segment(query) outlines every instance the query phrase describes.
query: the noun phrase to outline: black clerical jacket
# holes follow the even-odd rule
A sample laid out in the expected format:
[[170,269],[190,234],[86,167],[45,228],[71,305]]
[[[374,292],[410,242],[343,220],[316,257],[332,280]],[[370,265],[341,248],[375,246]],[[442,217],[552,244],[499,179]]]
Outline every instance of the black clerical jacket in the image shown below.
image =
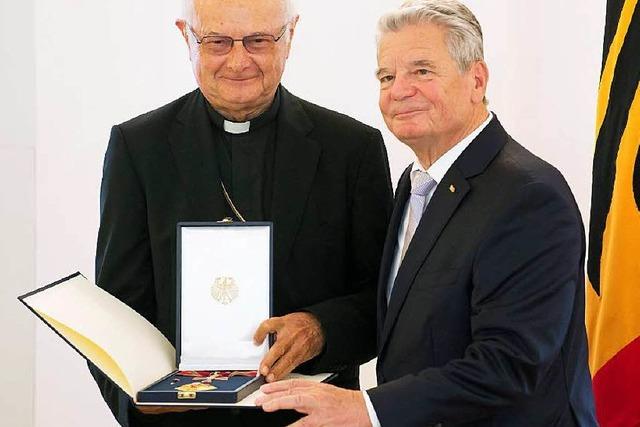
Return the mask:
[[[277,120],[277,141],[273,169],[271,216],[274,223],[274,315],[303,310],[311,312],[321,321],[328,343],[321,358],[306,365],[309,372],[337,371],[342,373],[340,384],[357,387],[357,366],[375,354],[375,328],[370,327],[370,319],[375,317],[376,282],[386,227],[390,216],[392,193],[385,149],[379,132],[348,117],[301,100],[281,88],[281,104]],[[176,223],[182,221],[218,221],[227,215],[227,206],[219,182],[219,173],[212,143],[212,127],[197,90],[163,107],[113,128],[105,158],[100,200],[101,218],[96,257],[96,283],[147,318],[174,344],[176,332]],[[121,423],[125,423],[130,406],[114,385],[94,372],[106,401]],[[215,418],[208,410],[191,416],[190,426],[195,416],[204,423]],[[353,335],[363,329],[368,333]]]

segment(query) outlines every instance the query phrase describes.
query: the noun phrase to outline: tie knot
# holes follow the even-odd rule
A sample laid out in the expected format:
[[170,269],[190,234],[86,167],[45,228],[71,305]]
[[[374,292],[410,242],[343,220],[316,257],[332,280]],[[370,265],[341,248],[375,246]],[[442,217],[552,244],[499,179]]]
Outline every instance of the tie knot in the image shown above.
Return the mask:
[[411,172],[411,195],[426,196],[427,194],[436,183],[434,179],[427,173],[419,170],[416,170]]

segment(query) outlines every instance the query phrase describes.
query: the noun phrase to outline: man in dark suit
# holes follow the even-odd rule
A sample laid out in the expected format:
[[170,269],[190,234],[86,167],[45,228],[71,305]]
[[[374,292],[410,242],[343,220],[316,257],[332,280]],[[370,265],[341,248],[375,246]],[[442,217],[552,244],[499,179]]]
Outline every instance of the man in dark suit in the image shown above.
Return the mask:
[[[176,23],[187,43],[199,89],[167,105],[113,128],[105,159],[101,195],[101,219],[96,258],[96,280],[99,285],[143,315],[175,345],[176,330],[176,224],[181,221],[215,221],[240,215],[247,220],[265,220],[274,222],[274,278],[273,301],[275,316],[260,327],[255,341],[261,341],[269,331],[278,335],[260,369],[270,382],[281,378],[305,361],[304,372],[338,372],[337,383],[350,388],[358,388],[358,365],[375,355],[375,330],[341,347],[342,357],[327,363],[316,355],[337,352],[328,344],[339,320],[341,329],[359,331],[375,312],[376,283],[385,232],[391,210],[391,188],[385,149],[379,132],[350,118],[299,99],[279,84],[298,19],[287,0],[250,1],[186,0],[185,16]],[[202,410],[178,412],[169,408],[134,407],[128,398],[100,373],[92,369],[103,396],[122,425],[187,426],[214,425],[282,425],[298,417],[293,411],[286,417],[257,411]]]
[[395,205],[383,252],[378,299],[378,386],[363,394],[297,380],[262,386],[267,395],[258,401],[265,410],[294,409],[307,415],[304,425],[393,426],[595,426],[584,324],[583,264],[585,247],[582,221],[573,197],[561,173],[514,141],[486,106],[487,67],[483,60],[481,27],[472,13],[456,0],[413,0],[381,19],[378,52],[381,110],[389,129],[415,152],[416,160],[402,175],[396,192]]

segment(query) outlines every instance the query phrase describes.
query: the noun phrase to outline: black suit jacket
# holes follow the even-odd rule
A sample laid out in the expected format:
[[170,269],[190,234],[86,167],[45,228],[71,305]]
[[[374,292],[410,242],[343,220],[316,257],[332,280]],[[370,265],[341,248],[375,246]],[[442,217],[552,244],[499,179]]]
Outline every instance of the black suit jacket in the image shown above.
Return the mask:
[[401,177],[383,254],[378,301],[378,387],[368,392],[383,426],[467,425],[480,426],[595,426],[584,324],[584,285],[583,268],[585,245],[582,221],[570,189],[558,171],[517,144],[494,118],[454,163],[436,189],[400,266],[388,307],[385,295],[400,224],[410,190],[409,167]]
[[[272,208],[274,227],[274,276],[273,305],[276,316],[302,310],[315,314],[321,323],[329,343],[362,327],[375,312],[375,289],[385,232],[392,206],[392,193],[385,149],[379,132],[348,117],[317,106],[298,98],[281,88],[282,97],[277,122]],[[161,108],[113,128],[105,158],[101,194],[101,218],[96,257],[96,280],[99,285],[146,317],[174,344],[176,331],[176,223],[180,221],[218,221],[226,215],[226,203],[219,182],[219,173],[212,143],[212,128],[200,94],[197,90]],[[342,371],[341,385],[357,387],[357,366],[375,355],[375,334],[373,330],[339,348],[327,345],[322,356],[307,365],[307,371]],[[105,399],[120,422],[124,423],[130,404],[120,391],[94,371]],[[216,416],[205,411],[189,417],[212,421]]]

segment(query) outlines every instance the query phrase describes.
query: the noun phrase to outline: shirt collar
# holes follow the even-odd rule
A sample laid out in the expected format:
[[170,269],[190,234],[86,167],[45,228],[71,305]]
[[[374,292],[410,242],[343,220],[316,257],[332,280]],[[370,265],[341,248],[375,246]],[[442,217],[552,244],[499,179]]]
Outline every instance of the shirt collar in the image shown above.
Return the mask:
[[439,158],[427,169],[424,168],[417,157],[415,159],[412,166],[411,176],[415,170],[426,172],[432,177],[438,185],[449,169],[462,153],[489,123],[493,117],[493,113],[489,112],[487,119],[473,131],[450,149],[443,155]]
[[205,99],[205,103],[207,106],[207,110],[210,118],[215,127],[223,130],[228,133],[235,134],[243,134],[260,128],[276,119],[280,105],[280,87],[277,88],[273,102],[267,110],[251,120],[246,122],[237,122],[229,121],[211,106]]

